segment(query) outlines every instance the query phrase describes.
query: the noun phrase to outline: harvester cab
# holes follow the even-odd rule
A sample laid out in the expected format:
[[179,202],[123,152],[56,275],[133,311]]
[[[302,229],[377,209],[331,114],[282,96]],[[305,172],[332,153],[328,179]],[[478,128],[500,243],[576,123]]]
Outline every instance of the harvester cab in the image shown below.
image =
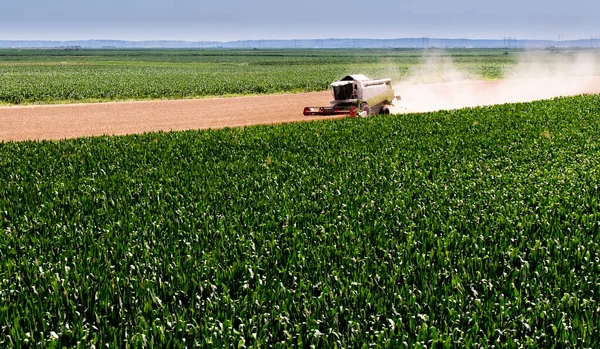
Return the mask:
[[350,116],[367,116],[373,114],[390,114],[389,106],[393,104],[394,100],[400,100],[400,96],[395,96],[394,91],[391,85],[391,78],[374,80],[360,74],[356,75],[349,75],[340,80],[330,84],[330,89],[334,98],[331,102],[331,107],[305,107],[303,115],[337,115],[350,114]]

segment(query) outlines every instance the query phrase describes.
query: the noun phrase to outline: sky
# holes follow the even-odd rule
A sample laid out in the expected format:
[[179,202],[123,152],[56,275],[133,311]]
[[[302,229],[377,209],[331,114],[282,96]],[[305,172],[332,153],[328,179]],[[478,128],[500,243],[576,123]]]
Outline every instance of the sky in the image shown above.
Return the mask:
[[600,1],[594,0],[511,0],[497,1],[475,0],[384,0],[370,1],[347,0],[343,1],[305,0],[288,2],[279,0],[234,1],[230,0],[206,1],[178,0],[166,1],[152,0],[0,0],[0,40],[79,40],[92,39],[222,41],[243,40],[345,38],[395,38],[418,37],[450,38],[499,39],[504,38],[566,40],[600,37]]

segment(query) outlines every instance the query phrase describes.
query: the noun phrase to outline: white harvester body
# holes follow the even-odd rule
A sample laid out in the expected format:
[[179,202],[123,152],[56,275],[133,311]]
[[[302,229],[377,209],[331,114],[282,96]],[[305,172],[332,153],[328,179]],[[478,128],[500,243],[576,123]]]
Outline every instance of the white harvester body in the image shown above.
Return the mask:
[[330,89],[334,98],[331,102],[332,107],[306,107],[304,110],[304,115],[326,115],[345,114],[367,116],[372,114],[389,113],[388,105],[393,105],[394,100],[399,100],[401,96],[395,96],[391,83],[391,79],[371,79],[361,74],[356,75],[349,75],[340,80],[330,84]]

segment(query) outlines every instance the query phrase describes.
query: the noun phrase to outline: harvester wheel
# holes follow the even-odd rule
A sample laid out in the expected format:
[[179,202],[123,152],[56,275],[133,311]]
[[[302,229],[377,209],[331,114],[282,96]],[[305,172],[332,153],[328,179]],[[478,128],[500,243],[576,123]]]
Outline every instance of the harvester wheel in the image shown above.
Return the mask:
[[387,106],[383,106],[385,107],[382,107],[381,112],[381,114],[390,114],[390,111],[388,107]]
[[357,111],[355,106],[352,106],[350,109],[350,117],[356,117],[357,115]]
[[368,103],[366,102],[362,102],[360,106],[362,112],[366,112],[366,113],[368,117],[371,113],[371,109]]

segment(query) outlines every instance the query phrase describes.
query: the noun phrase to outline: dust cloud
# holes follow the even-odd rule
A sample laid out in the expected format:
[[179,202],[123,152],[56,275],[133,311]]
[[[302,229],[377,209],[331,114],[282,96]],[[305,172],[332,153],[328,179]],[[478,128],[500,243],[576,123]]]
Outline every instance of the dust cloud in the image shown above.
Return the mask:
[[444,51],[438,50],[425,53],[421,65],[410,72],[408,78],[394,86],[394,91],[403,98],[391,109],[392,113],[424,112],[455,109],[488,105],[521,102],[526,102],[563,96],[569,96],[590,93],[600,93],[600,55],[589,52],[570,53],[532,52],[520,52],[517,64],[504,71],[504,80],[482,80],[476,76],[459,70],[449,55],[444,55]]

